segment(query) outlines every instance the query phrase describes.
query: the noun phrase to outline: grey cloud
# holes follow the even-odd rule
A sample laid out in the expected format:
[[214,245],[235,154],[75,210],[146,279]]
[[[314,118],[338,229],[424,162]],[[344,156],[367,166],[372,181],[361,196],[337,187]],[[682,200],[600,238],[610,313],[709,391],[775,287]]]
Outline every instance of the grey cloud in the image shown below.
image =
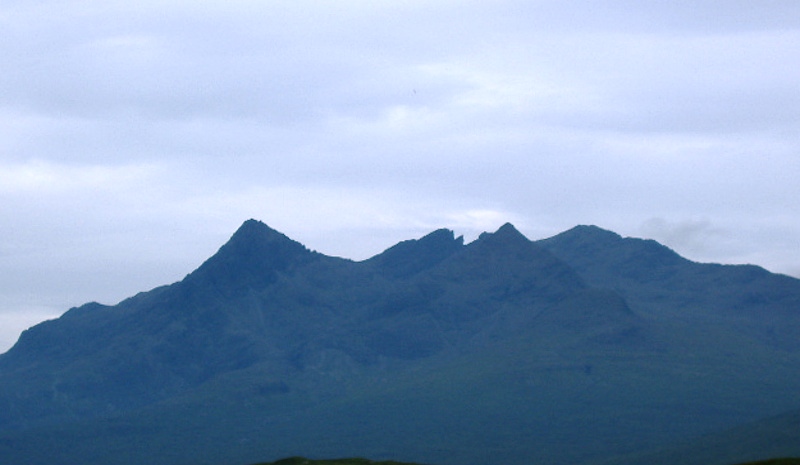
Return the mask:
[[[181,277],[213,252],[245,218],[255,217],[323,252],[361,258],[444,225],[469,236],[511,221],[532,238],[541,238],[581,223],[594,223],[626,235],[652,235],[696,259],[759,261],[772,270],[796,269],[797,255],[790,245],[800,230],[798,107],[800,4],[793,1],[746,2],[520,1],[480,2],[193,2],[11,2],[0,5],[0,88],[0,231],[4,236],[2,276],[27,276],[0,290],[0,310],[24,305],[67,306],[82,300],[112,300]],[[69,268],[73,277],[74,293],[58,284],[58,275]]]
[[641,227],[641,234],[645,237],[653,238],[661,242],[691,255],[701,255],[716,243],[724,236],[724,232],[719,228],[712,225],[708,219],[693,219],[674,222],[658,217],[653,217],[644,222]]

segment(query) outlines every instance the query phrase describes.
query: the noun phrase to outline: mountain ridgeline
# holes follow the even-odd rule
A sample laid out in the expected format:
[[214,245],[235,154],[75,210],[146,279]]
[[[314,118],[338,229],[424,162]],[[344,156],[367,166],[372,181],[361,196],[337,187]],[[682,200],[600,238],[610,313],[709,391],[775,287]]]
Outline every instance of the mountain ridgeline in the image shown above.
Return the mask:
[[[593,226],[579,226],[549,239],[530,241],[509,223],[469,244],[445,228],[400,244],[359,263],[314,252],[258,221],[248,219],[218,252],[179,282],[136,295],[113,306],[89,303],[25,331],[15,346],[0,357],[0,463],[99,464],[244,464],[290,456],[356,456],[447,465],[526,463],[634,463],[641,458],[680,457],[680,463],[726,463],[800,454],[800,280],[752,267],[693,263],[654,241],[622,237]],[[715,460],[697,451],[718,447],[745,435],[752,447]],[[749,423],[756,432],[742,433]]]

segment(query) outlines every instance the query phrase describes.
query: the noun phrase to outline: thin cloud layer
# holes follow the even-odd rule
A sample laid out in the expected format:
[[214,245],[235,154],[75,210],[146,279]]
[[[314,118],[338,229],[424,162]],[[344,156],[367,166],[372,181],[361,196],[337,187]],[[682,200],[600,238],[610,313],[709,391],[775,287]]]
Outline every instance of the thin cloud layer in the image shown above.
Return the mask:
[[278,5],[268,2],[5,2],[0,8],[0,129],[0,230],[4,239],[0,269],[0,314],[29,315],[31,324],[42,316],[35,308],[66,308],[92,300],[113,303],[136,292],[179,279],[216,250],[244,219],[255,217],[322,252],[363,260],[397,242],[446,226],[469,238],[511,220],[532,239],[544,238],[580,223],[592,223],[628,235],[654,237],[694,260],[730,263],[752,262],[799,277],[800,189],[800,91],[800,4],[793,1],[680,1],[667,3],[574,1],[560,2],[296,2]]

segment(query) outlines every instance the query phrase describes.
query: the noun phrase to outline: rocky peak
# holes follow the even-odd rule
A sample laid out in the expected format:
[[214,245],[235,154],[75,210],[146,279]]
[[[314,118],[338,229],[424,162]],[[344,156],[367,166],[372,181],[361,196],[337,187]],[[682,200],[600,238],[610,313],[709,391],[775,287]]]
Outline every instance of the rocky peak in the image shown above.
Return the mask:
[[253,287],[260,288],[274,281],[277,272],[285,271],[296,263],[308,260],[316,255],[301,244],[259,221],[251,219],[246,221],[220,249],[194,272],[187,277],[188,281],[199,280],[212,284],[221,289],[230,290],[234,288]]

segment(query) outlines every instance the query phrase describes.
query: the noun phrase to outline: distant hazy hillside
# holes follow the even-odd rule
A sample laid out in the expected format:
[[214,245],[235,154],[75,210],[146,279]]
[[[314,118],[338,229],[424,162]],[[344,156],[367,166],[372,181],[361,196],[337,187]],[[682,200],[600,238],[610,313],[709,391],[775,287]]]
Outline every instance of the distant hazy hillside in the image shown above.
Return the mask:
[[[593,226],[580,226],[548,239],[531,242],[509,224],[468,244],[450,230],[437,230],[419,239],[404,241],[360,263],[316,253],[260,222],[250,219],[211,257],[182,281],[140,293],[111,307],[91,302],[24,332],[15,346],[0,357],[0,463],[137,465],[242,464],[293,456],[356,457],[447,465],[497,465],[511,463],[588,464],[662,456],[687,465],[706,451],[728,450],[725,463],[800,453],[800,441],[791,442],[800,429],[795,413],[800,404],[800,281],[753,267],[693,263],[654,241],[625,238]],[[741,434],[730,428],[785,413]]]

